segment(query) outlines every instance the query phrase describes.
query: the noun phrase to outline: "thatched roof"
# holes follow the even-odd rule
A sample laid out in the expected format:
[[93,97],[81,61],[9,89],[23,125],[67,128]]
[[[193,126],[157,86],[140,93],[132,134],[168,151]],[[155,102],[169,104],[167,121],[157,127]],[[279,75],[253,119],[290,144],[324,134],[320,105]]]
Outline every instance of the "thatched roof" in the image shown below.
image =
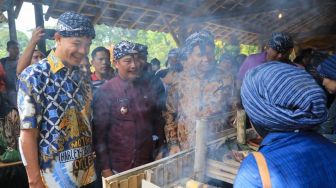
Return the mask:
[[[298,42],[316,37],[336,35],[335,25],[336,21],[336,0],[132,0],[85,0],[81,1],[75,0],[34,0],[28,2],[40,2],[50,6],[45,16],[47,20],[50,17],[56,18],[65,11],[75,11],[89,16],[95,24],[105,24],[111,26],[135,29],[141,29],[173,33],[176,39],[181,39],[191,30],[197,28],[204,28],[213,32],[216,36],[225,40],[229,40],[233,37],[237,38],[240,43],[251,44],[256,44],[263,40],[267,39],[272,32],[277,31],[287,32],[293,34]],[[323,28],[332,28],[325,32],[321,32]],[[335,46],[336,40],[330,41]],[[281,12],[282,18],[278,17]]]

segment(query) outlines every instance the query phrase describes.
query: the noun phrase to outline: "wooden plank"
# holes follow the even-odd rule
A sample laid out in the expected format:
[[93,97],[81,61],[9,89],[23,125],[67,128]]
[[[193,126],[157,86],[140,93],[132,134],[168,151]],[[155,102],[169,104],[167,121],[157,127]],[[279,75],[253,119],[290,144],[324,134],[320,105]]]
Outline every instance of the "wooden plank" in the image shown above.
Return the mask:
[[155,182],[154,173],[155,172],[151,169],[147,170],[144,171],[145,175],[145,180],[151,182]]
[[215,172],[207,172],[207,176],[215,179],[223,181],[229,183],[233,184],[234,182],[234,178],[230,178],[226,177],[219,173]]
[[136,175],[144,172],[147,170],[151,169],[158,166],[159,164],[163,164],[172,159],[177,158],[186,154],[187,153],[192,151],[192,149],[189,149],[173,155],[153,162],[125,171],[112,176],[106,178],[107,181],[121,180],[126,178],[132,175]]
[[143,173],[141,173],[137,175],[137,188],[141,188],[141,183],[144,178],[145,180],[145,174]]
[[126,178],[125,180],[121,180],[119,183],[119,187],[122,188],[128,188],[128,181]]
[[224,164],[213,160],[208,160],[207,165],[208,166],[207,169],[208,170],[216,169],[217,170],[230,173],[233,174],[237,174],[239,169],[239,167],[235,167],[227,165]]
[[118,182],[116,181],[112,181],[114,182],[110,182],[107,187],[110,188],[118,188]]
[[137,175],[132,175],[134,176],[130,176],[128,179],[128,188],[137,188],[137,182],[138,178],[137,180]]

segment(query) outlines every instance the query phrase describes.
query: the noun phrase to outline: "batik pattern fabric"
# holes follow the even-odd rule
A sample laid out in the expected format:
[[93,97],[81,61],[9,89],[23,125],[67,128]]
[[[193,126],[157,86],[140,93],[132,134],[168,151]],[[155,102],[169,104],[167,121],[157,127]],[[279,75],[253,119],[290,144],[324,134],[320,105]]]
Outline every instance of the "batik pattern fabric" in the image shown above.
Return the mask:
[[168,111],[163,112],[166,121],[165,132],[168,145],[178,144],[182,150],[188,149],[193,147],[195,143],[196,120],[203,119],[207,119],[208,132],[211,136],[207,139],[212,139],[213,135],[219,134],[225,129],[230,127],[227,122],[229,118],[231,109],[230,103],[232,95],[232,80],[223,80],[223,77],[215,71],[210,74],[204,79],[199,78],[196,73],[188,73],[183,71],[173,80],[169,87],[166,106]]
[[47,59],[28,67],[19,77],[18,105],[19,109],[21,124],[21,129],[32,129],[37,128],[40,130],[39,147],[39,157],[41,174],[47,187],[79,187],[93,182],[96,178],[94,167],[94,157],[92,149],[92,133],[90,123],[92,114],[90,105],[92,100],[90,80],[77,68],[70,69],[65,67],[63,63],[51,52]]
[[17,149],[18,144],[17,141],[19,136],[20,128],[20,123],[18,113],[16,110],[12,110],[3,118],[0,117],[0,140],[4,141],[5,142],[3,144],[7,147],[13,149]]

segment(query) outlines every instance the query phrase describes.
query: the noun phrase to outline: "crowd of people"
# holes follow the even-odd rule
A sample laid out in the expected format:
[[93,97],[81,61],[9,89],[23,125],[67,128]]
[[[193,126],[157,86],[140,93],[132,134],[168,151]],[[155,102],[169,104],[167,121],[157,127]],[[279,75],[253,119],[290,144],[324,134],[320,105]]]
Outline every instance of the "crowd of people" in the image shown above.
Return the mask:
[[[93,49],[91,53],[91,62],[88,57],[95,31],[90,19],[78,13],[66,12],[59,17],[54,38],[56,47],[46,54],[34,49],[45,34],[43,28],[38,27],[33,31],[31,40],[20,57],[17,41],[10,41],[6,44],[9,56],[0,60],[0,128],[1,138],[5,138],[6,146],[20,149],[21,157],[27,174],[29,187],[101,187],[101,177],[107,177],[194,147],[196,132],[195,127],[197,119],[208,119],[207,130],[210,135],[231,128],[236,110],[244,108],[248,115],[250,124],[263,139],[259,152],[266,160],[270,182],[276,187],[294,186],[301,187],[329,186],[336,184],[336,165],[332,157],[336,154],[336,146],[320,134],[332,139],[335,128],[336,104],[335,98],[336,88],[336,57],[313,49],[303,50],[293,62],[289,58],[294,46],[293,38],[283,33],[273,33],[265,51],[247,57],[241,54],[235,57],[228,53],[223,53],[217,61],[215,57],[215,49],[214,36],[206,30],[196,31],[188,37],[180,48],[171,49],[167,55],[166,68],[162,69],[160,61],[155,58],[149,61],[147,46],[129,41],[122,41],[114,45],[113,52],[102,46]],[[265,173],[260,170],[258,160],[250,154],[243,162],[235,182],[235,187],[259,187],[264,184]],[[314,172],[315,176],[304,176],[308,172]]]

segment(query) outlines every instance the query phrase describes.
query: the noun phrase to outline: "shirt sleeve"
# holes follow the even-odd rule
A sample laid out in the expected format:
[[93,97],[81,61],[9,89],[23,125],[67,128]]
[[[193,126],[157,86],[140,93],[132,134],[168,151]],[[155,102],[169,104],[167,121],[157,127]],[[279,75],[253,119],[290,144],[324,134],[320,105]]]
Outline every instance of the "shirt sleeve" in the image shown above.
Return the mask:
[[234,188],[247,188],[245,187],[254,188],[262,188],[262,184],[261,179],[256,161],[252,154],[251,154],[245,158],[241,165],[237,175],[235,179],[234,186]]
[[155,82],[157,83],[151,84],[156,86],[153,90],[153,91],[157,91],[153,93],[154,97],[152,98],[154,99],[153,106],[154,106],[152,115],[153,119],[153,134],[157,136],[158,137],[157,146],[160,147],[165,143],[165,139],[164,128],[165,122],[163,116],[163,111],[165,111],[165,105],[163,101],[165,101],[166,100],[162,98],[165,98],[165,92],[164,87],[160,79],[155,80]]
[[248,56],[242,64],[237,75],[237,79],[239,80],[243,80],[245,75],[247,71],[248,69],[249,71],[250,65],[250,56]]
[[93,131],[94,147],[97,153],[97,162],[98,167],[102,170],[107,169],[112,169],[110,162],[111,153],[109,152],[107,140],[107,134],[110,127],[110,115],[111,117],[110,108],[110,104],[111,106],[110,100],[108,97],[108,91],[104,90],[103,85],[102,87],[98,89],[94,96],[93,103]]
[[177,113],[178,107],[178,96],[176,84],[172,84],[168,90],[167,98],[166,107],[167,108],[165,112],[163,112],[163,115],[166,121],[165,128],[164,127],[165,131],[166,139],[168,145],[178,144],[177,129],[178,126],[176,120]]
[[21,74],[19,77],[18,82],[18,94],[17,98],[18,108],[20,119],[20,128],[22,129],[26,129],[39,128],[42,118],[42,109],[41,105],[42,104],[37,101],[41,101],[41,93],[39,85],[41,76],[39,73],[33,74],[31,69],[29,69]]

